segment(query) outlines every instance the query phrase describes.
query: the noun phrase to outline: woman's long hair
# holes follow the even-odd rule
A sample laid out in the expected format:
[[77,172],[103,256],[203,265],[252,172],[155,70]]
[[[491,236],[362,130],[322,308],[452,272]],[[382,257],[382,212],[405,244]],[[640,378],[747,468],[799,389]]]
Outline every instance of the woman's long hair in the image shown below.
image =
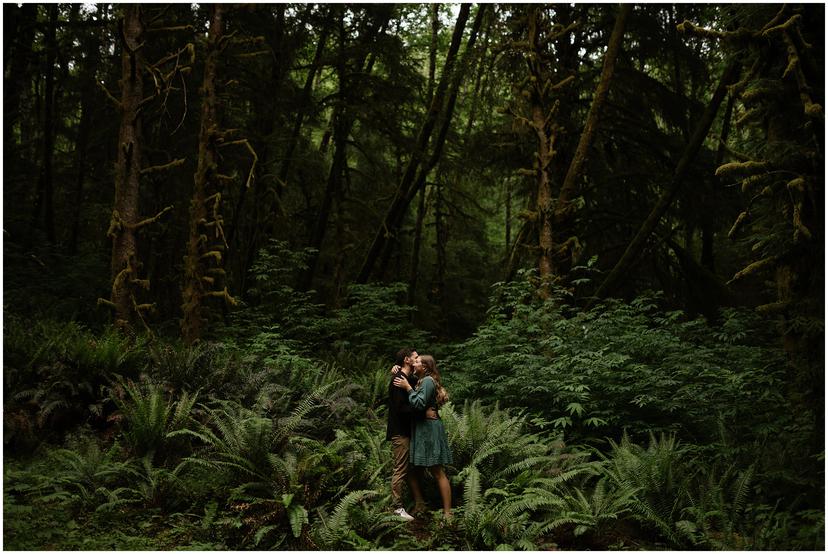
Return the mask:
[[446,403],[449,399],[448,391],[442,386],[440,374],[437,368],[435,359],[431,356],[427,355],[420,356],[420,360],[423,366],[424,372],[423,378],[429,376],[433,378],[436,386],[436,401],[439,408]]

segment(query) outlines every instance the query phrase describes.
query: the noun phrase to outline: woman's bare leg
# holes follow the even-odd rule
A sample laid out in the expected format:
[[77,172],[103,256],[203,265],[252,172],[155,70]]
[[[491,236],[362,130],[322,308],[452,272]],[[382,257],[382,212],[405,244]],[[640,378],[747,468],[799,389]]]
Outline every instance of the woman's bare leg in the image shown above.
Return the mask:
[[443,466],[432,466],[430,470],[437,483],[443,503],[443,507],[444,517],[451,518],[451,489],[450,484],[444,470]]
[[415,501],[414,513],[425,508],[425,503],[420,484],[422,476],[422,468],[410,464],[407,476],[407,481]]

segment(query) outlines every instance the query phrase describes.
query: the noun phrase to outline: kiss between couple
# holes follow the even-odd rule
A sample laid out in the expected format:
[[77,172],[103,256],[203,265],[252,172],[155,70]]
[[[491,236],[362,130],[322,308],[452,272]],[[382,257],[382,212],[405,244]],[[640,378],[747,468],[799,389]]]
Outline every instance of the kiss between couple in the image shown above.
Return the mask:
[[443,423],[437,409],[447,402],[448,394],[442,385],[434,358],[427,355],[420,356],[413,348],[404,348],[397,353],[396,364],[391,370],[393,377],[389,386],[389,407],[386,439],[392,442],[393,470],[391,482],[391,493],[394,513],[401,518],[410,521],[415,518],[405,510],[402,498],[403,482],[407,481],[415,502],[413,514],[423,513],[426,508],[420,485],[423,468],[428,468],[437,483],[442,500],[444,518],[451,519],[451,490],[444,466],[453,462],[452,455]]

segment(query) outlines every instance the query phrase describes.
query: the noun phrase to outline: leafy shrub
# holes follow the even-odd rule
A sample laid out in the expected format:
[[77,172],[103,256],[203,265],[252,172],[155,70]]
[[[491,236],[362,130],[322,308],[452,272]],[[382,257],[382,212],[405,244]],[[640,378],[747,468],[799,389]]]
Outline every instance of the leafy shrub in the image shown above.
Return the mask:
[[[781,434],[785,426],[793,427],[795,415],[786,410],[784,357],[779,349],[773,348],[769,333],[750,312],[732,309],[724,311],[722,325],[712,326],[700,319],[690,320],[680,311],[660,311],[658,294],[644,295],[629,303],[609,300],[584,313],[571,310],[558,295],[545,301],[537,298],[529,280],[497,284],[487,320],[469,340],[455,347],[444,361],[453,391],[459,398],[481,398],[511,406],[522,406],[552,421],[556,428],[565,429],[574,437],[598,438],[616,428],[643,438],[650,432],[672,432],[697,444],[718,444],[722,426],[743,445]],[[743,461],[755,454],[743,451]]]

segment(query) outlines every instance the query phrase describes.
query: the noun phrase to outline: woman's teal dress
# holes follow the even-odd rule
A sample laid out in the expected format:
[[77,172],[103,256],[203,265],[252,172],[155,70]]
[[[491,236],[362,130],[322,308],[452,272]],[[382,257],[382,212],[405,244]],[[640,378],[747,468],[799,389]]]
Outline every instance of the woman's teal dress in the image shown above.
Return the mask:
[[[416,418],[413,424],[413,431],[410,446],[410,461],[413,465],[426,467],[451,464],[453,460],[443,422],[439,419],[434,420],[422,418]],[[436,400],[436,386],[434,380],[430,377],[426,377],[421,380],[417,389],[412,389],[409,393],[409,402],[417,411],[424,411],[429,407],[437,407]]]

